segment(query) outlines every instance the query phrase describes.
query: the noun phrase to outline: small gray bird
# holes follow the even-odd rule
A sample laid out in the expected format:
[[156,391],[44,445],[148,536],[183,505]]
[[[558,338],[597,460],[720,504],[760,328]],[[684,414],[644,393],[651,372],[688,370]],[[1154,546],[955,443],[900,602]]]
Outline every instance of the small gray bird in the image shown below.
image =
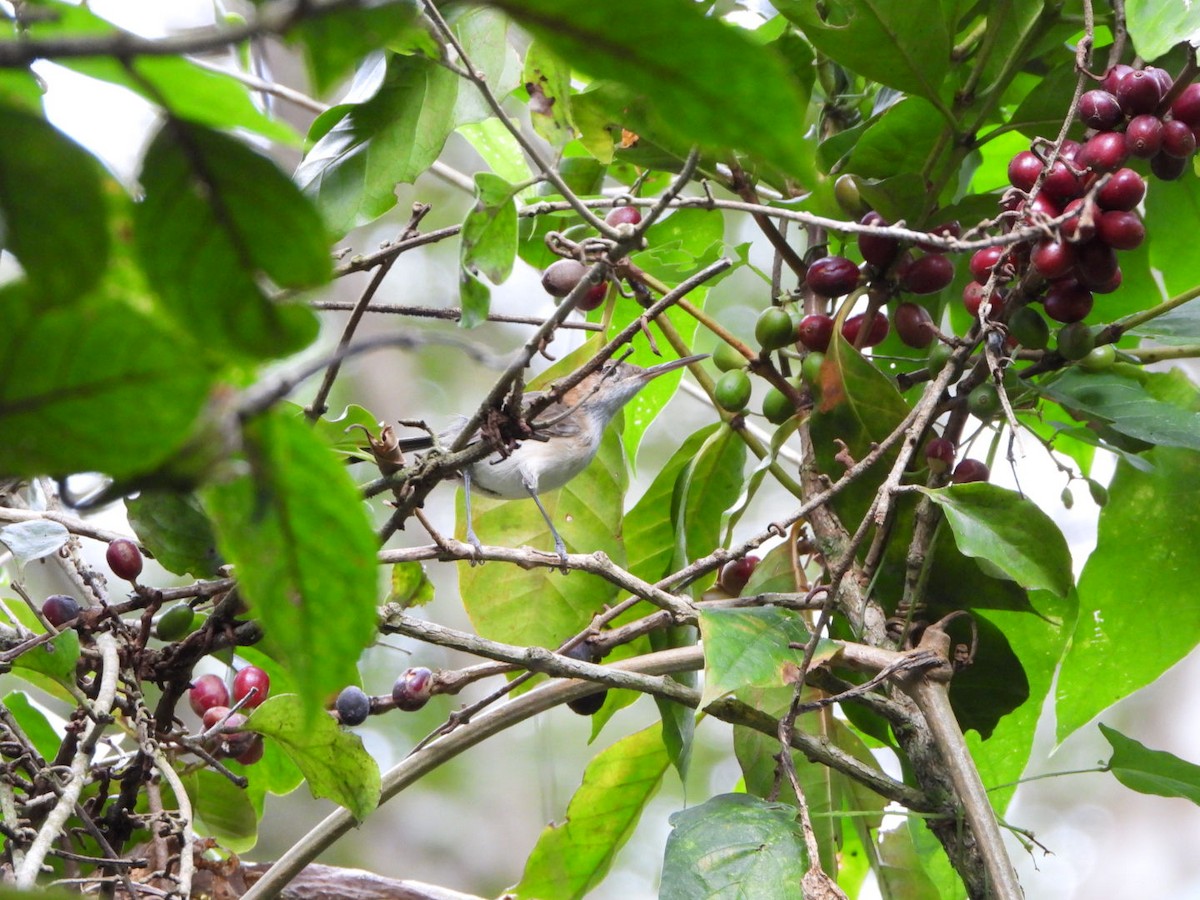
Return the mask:
[[[554,538],[556,552],[565,565],[567,555],[566,548],[538,495],[563,486],[586,468],[598,451],[604,431],[617,414],[645,385],[658,376],[706,358],[704,353],[645,367],[610,360],[567,392],[562,399],[546,408],[532,424],[535,438],[522,441],[506,455],[496,453],[466,467],[463,471],[466,493],[467,539],[477,549],[481,547],[471,522],[470,497],[473,486],[489,496],[505,499],[531,497],[538,506]],[[417,438],[399,442],[402,450],[428,449],[433,446],[432,438]],[[458,435],[459,429],[452,428],[438,436],[443,443],[451,443]],[[539,390],[524,394],[524,407],[543,395]]]

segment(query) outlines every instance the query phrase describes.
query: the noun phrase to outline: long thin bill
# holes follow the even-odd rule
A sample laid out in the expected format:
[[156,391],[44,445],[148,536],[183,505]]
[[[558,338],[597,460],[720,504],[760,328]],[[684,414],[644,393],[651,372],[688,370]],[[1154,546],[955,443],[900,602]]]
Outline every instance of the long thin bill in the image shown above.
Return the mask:
[[708,358],[710,354],[699,354],[668,361],[644,368],[644,377],[648,379],[656,377],[660,375]]

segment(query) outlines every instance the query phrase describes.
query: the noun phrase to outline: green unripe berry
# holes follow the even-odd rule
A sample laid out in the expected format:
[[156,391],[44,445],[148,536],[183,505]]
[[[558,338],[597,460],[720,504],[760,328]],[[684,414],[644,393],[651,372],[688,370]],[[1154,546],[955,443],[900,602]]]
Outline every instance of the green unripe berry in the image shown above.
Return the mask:
[[739,412],[745,408],[750,398],[752,389],[750,380],[745,371],[739,369],[727,372],[717,381],[714,391],[714,397],[718,405],[730,412]]
[[195,616],[194,610],[185,603],[181,603],[167,610],[160,617],[156,626],[156,636],[162,641],[175,641],[185,636],[190,632]]
[[794,326],[788,313],[779,307],[770,307],[761,314],[756,322],[755,329],[755,337],[765,353],[785,346],[794,341]]
[[1105,486],[1094,480],[1088,479],[1088,487],[1092,498],[1098,507],[1104,507],[1108,501],[1108,492]]
[[794,415],[796,411],[792,403],[784,393],[773,386],[764,397],[762,405],[762,411],[765,418],[770,422],[777,425],[784,423]]
[[845,213],[856,218],[861,216],[869,210],[862,200],[857,178],[849,174],[843,174],[835,180],[834,189],[835,198]]
[[1011,335],[1023,346],[1030,349],[1044,349],[1049,343],[1049,327],[1043,316],[1035,310],[1029,307],[1023,307],[1013,312],[1008,322],[1008,328]]
[[949,361],[953,353],[953,348],[947,344],[939,342],[935,342],[930,349],[927,358],[927,369],[932,377],[936,377],[944,368]]
[[1095,345],[1092,330],[1087,324],[1081,321],[1077,321],[1063,326],[1057,333],[1057,350],[1064,358],[1074,361],[1081,360],[1091,352]]
[[1001,402],[996,386],[986,382],[975,387],[967,397],[967,404],[971,414],[984,421],[990,420],[1001,408]]
[[726,372],[745,368],[748,363],[747,359],[736,349],[732,345],[722,342],[714,350],[712,356],[714,363],[719,370]]
[[801,366],[801,374],[804,381],[813,388],[819,388],[820,384],[820,372],[825,359],[825,355],[818,352],[810,352],[804,359]]
[[1080,366],[1088,372],[1101,372],[1112,368],[1116,361],[1116,350],[1112,344],[1105,344],[1094,348],[1080,360]]

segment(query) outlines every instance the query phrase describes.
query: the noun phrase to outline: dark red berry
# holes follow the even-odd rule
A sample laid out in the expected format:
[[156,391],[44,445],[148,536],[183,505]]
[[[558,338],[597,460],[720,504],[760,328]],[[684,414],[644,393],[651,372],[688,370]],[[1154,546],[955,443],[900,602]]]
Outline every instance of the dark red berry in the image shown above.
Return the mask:
[[577,260],[571,259],[560,259],[550,264],[544,272],[542,278],[542,285],[549,294],[556,297],[566,297],[588,273],[589,267]]
[[1103,210],[1133,210],[1145,197],[1146,187],[1144,179],[1132,169],[1122,168],[1115,172],[1096,195],[1096,202]]
[[[870,329],[861,342],[861,347],[870,347],[881,343],[886,337],[890,329],[887,316],[881,311],[876,311]],[[842,331],[843,336],[851,345],[860,346],[858,342],[861,330],[867,313],[862,313],[850,317],[843,322]]]
[[1197,144],[1195,136],[1190,126],[1181,121],[1170,120],[1163,124],[1162,140],[1161,144],[1162,152],[1172,157],[1188,159],[1195,153]]
[[[895,259],[901,247],[895,239],[864,233],[860,233],[857,238],[860,252],[866,262],[881,269],[887,268]],[[884,227],[889,224],[881,215],[875,212],[869,212],[861,218],[861,224],[871,226]]]
[[1120,286],[1123,280],[1123,275],[1119,266],[1110,278],[1103,282],[1090,281],[1083,283],[1095,294],[1109,294],[1115,292]]
[[243,708],[254,709],[267,699],[270,687],[270,679],[268,673],[256,666],[250,665],[244,667],[237,672],[233,684],[233,699],[235,703],[241,703]]
[[206,710],[216,706],[227,707],[231,704],[229,694],[223,679],[214,674],[206,674],[192,682],[188,697],[190,706],[196,714],[202,716]]
[[1150,160],[1150,167],[1153,174],[1160,179],[1166,181],[1173,181],[1181,177],[1187,169],[1190,161],[1184,158],[1172,156],[1165,153],[1161,153]]
[[1064,210],[1064,214],[1076,214],[1061,224],[1061,234],[1069,241],[1074,243],[1091,240],[1095,232],[1095,219],[1098,214],[1095,204],[1085,199],[1081,198],[1070,202]]
[[1059,322],[1066,323],[1083,320],[1090,312],[1093,305],[1093,297],[1092,292],[1074,280],[1069,279],[1054,283],[1046,295],[1043,304],[1046,315]]
[[79,615],[80,607],[78,603],[73,597],[66,595],[51,595],[44,602],[42,606],[42,613],[46,620],[56,628],[61,628],[68,622],[74,619]]
[[962,484],[976,482],[986,482],[990,476],[990,471],[986,463],[973,459],[963,459],[955,468],[951,480],[956,484]]
[[[264,754],[265,750],[263,739],[261,735],[253,733],[247,733],[249,739],[244,749],[240,745],[238,748],[241,752],[234,754],[235,760],[243,765],[252,765],[261,760]],[[234,748],[231,742],[231,750]]]
[[117,539],[110,543],[106,552],[106,559],[109,566],[114,575],[128,581],[134,581],[143,570],[143,561],[141,552],[135,543],[127,539]]
[[1194,129],[1200,127],[1200,83],[1188,84],[1170,106],[1171,115],[1175,119],[1183,122]]
[[898,336],[905,344],[913,348],[924,349],[931,344],[935,336],[933,320],[929,312],[920,304],[905,302],[898,305],[892,315]]
[[1125,113],[1131,116],[1147,113],[1153,113],[1157,108],[1162,98],[1163,94],[1160,84],[1153,74],[1143,70],[1136,70],[1123,76],[1117,85],[1116,95],[1118,102]]
[[1079,196],[1083,191],[1083,187],[1079,179],[1063,161],[1059,160],[1054,163],[1042,184],[1042,190],[1058,203],[1064,203]]
[[928,294],[935,293],[943,289],[953,281],[954,273],[954,266],[952,261],[944,255],[933,253],[924,256],[905,266],[898,276],[899,283],[902,289],[915,294]]
[[1031,200],[1019,202],[1017,210],[1026,214],[1026,219],[1030,218],[1029,213],[1036,213],[1047,218],[1055,218],[1062,214],[1062,206],[1046,193],[1040,193]]
[[[961,223],[956,220],[952,220],[938,225],[930,229],[928,233],[935,236],[956,239],[962,235]],[[944,252],[946,248],[927,242],[917,241],[916,246],[924,251],[932,253]]]
[[1075,161],[1078,153],[1082,146],[1079,142],[1071,139],[1067,139],[1062,142],[1059,158],[1065,161]]
[[1134,117],[1126,127],[1125,136],[1127,150],[1133,156],[1143,159],[1150,159],[1161,149],[1164,131],[1164,123],[1155,115],[1143,114]]
[[1145,228],[1137,214],[1129,211],[1106,211],[1097,220],[1097,235],[1100,240],[1117,250],[1131,250],[1141,245],[1145,237]]
[[343,689],[339,694],[335,702],[335,707],[342,725],[355,726],[362,724],[369,717],[371,707],[370,698],[358,687],[353,684]]
[[740,596],[754,571],[760,563],[760,557],[753,555],[748,555],[727,563],[722,569],[718,579],[719,586],[730,596]]
[[1007,171],[1010,183],[1021,191],[1030,191],[1034,185],[1043,168],[1043,163],[1032,151],[1021,151],[1010,160]]
[[804,317],[796,326],[796,337],[807,349],[822,352],[826,351],[832,338],[835,323],[832,317],[824,314],[814,313]]
[[1089,127],[1102,131],[1112,130],[1124,118],[1124,114],[1115,96],[1107,91],[1097,89],[1085,92],[1081,97],[1078,108],[1081,121]]
[[849,293],[858,285],[860,273],[858,267],[853,261],[841,256],[828,256],[815,261],[809,266],[806,276],[806,282],[812,291],[819,295],[827,297],[836,297]]
[[1043,277],[1049,280],[1063,277],[1069,274],[1073,270],[1076,260],[1076,255],[1072,246],[1061,241],[1041,241],[1031,254],[1031,263]]
[[414,711],[423,707],[432,695],[433,681],[433,673],[426,667],[413,667],[404,671],[395,682],[392,691],[392,697],[398,709],[409,711]]
[[620,206],[612,209],[606,216],[605,221],[608,224],[615,227],[623,224],[636,225],[640,224],[642,216],[638,209],[632,206]]
[[935,437],[926,445],[925,456],[932,473],[939,475],[949,471],[954,461],[956,449],[954,443],[945,437]]
[[1081,149],[1077,160],[1080,165],[1101,172],[1113,171],[1121,167],[1128,157],[1124,134],[1116,132],[1101,132],[1089,139]]
[[207,708],[202,714],[202,726],[205,731],[213,728],[219,723],[223,723],[226,717],[230,715],[230,708],[227,706],[219,705]]
[[1166,70],[1158,67],[1150,66],[1146,66],[1142,71],[1154,78],[1159,88],[1160,98],[1165,97],[1173,86],[1174,79]]
[[1100,84],[1101,89],[1105,90],[1115,96],[1117,87],[1122,79],[1127,75],[1135,71],[1131,66],[1123,64],[1117,64],[1107,72]]
[[1106,283],[1118,269],[1118,260],[1115,252],[1109,245],[1098,239],[1077,246],[1077,271],[1083,283]]
[[[971,282],[964,288],[963,297],[964,307],[972,317],[978,317],[984,294],[984,286]],[[989,320],[997,320],[1001,315],[1004,308],[1004,296],[1001,292],[995,291],[990,300]]]
[[602,281],[591,286],[577,302],[575,308],[582,311],[590,311],[599,308],[604,302],[607,297],[608,291],[608,285],[607,281]]
[[989,278],[996,264],[1004,253],[1004,248],[1000,246],[985,247],[973,254],[969,262],[969,268],[975,280],[981,284],[985,283]]

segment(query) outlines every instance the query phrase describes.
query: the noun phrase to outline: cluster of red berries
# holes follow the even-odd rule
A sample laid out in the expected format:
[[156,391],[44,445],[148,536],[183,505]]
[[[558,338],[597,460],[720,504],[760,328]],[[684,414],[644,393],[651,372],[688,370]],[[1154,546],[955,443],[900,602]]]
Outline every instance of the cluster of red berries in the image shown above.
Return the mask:
[[[557,298],[567,297],[587,275],[590,267],[575,259],[564,258],[556,261],[547,267],[542,276],[542,286],[548,293]],[[609,283],[606,279],[593,284],[576,304],[576,309],[587,312],[596,309],[602,305],[608,294]],[[630,206],[620,206],[611,210],[605,219],[606,223],[615,227],[622,225],[638,225],[643,218],[637,208]]]
[[[916,257],[911,249],[905,250],[898,240],[875,234],[863,233],[858,236],[859,249],[865,261],[862,269],[846,256],[828,256],[814,261],[806,271],[805,284],[812,293],[822,298],[831,299],[852,293],[864,280],[873,290],[880,289],[893,296],[900,292],[918,295],[937,293],[949,285],[954,277],[954,263],[932,244],[916,245],[924,253]],[[897,334],[905,343],[916,348],[927,348],[936,336],[929,311],[918,303],[905,301],[898,304],[893,313]],[[889,318],[881,309],[872,314],[863,312],[849,317],[842,324],[842,334],[849,343],[864,347],[875,346],[886,338],[890,330]],[[834,320],[828,313],[814,312],[806,316],[796,325],[795,338],[810,350],[825,353],[833,334]],[[951,220],[930,230],[934,236],[956,238],[962,233],[960,223]],[[868,212],[861,224],[879,227],[889,224],[877,212]]]
[[252,710],[266,700],[270,689],[270,676],[259,667],[249,665],[240,669],[234,677],[232,694],[220,676],[213,674],[205,674],[193,682],[188,694],[189,703],[196,714],[201,717],[205,731],[221,725],[215,754],[233,758],[245,765],[253,764],[262,758],[264,748],[261,736],[254,733],[239,730],[245,725],[247,717],[240,712],[231,712],[231,705],[237,705],[239,710]]

